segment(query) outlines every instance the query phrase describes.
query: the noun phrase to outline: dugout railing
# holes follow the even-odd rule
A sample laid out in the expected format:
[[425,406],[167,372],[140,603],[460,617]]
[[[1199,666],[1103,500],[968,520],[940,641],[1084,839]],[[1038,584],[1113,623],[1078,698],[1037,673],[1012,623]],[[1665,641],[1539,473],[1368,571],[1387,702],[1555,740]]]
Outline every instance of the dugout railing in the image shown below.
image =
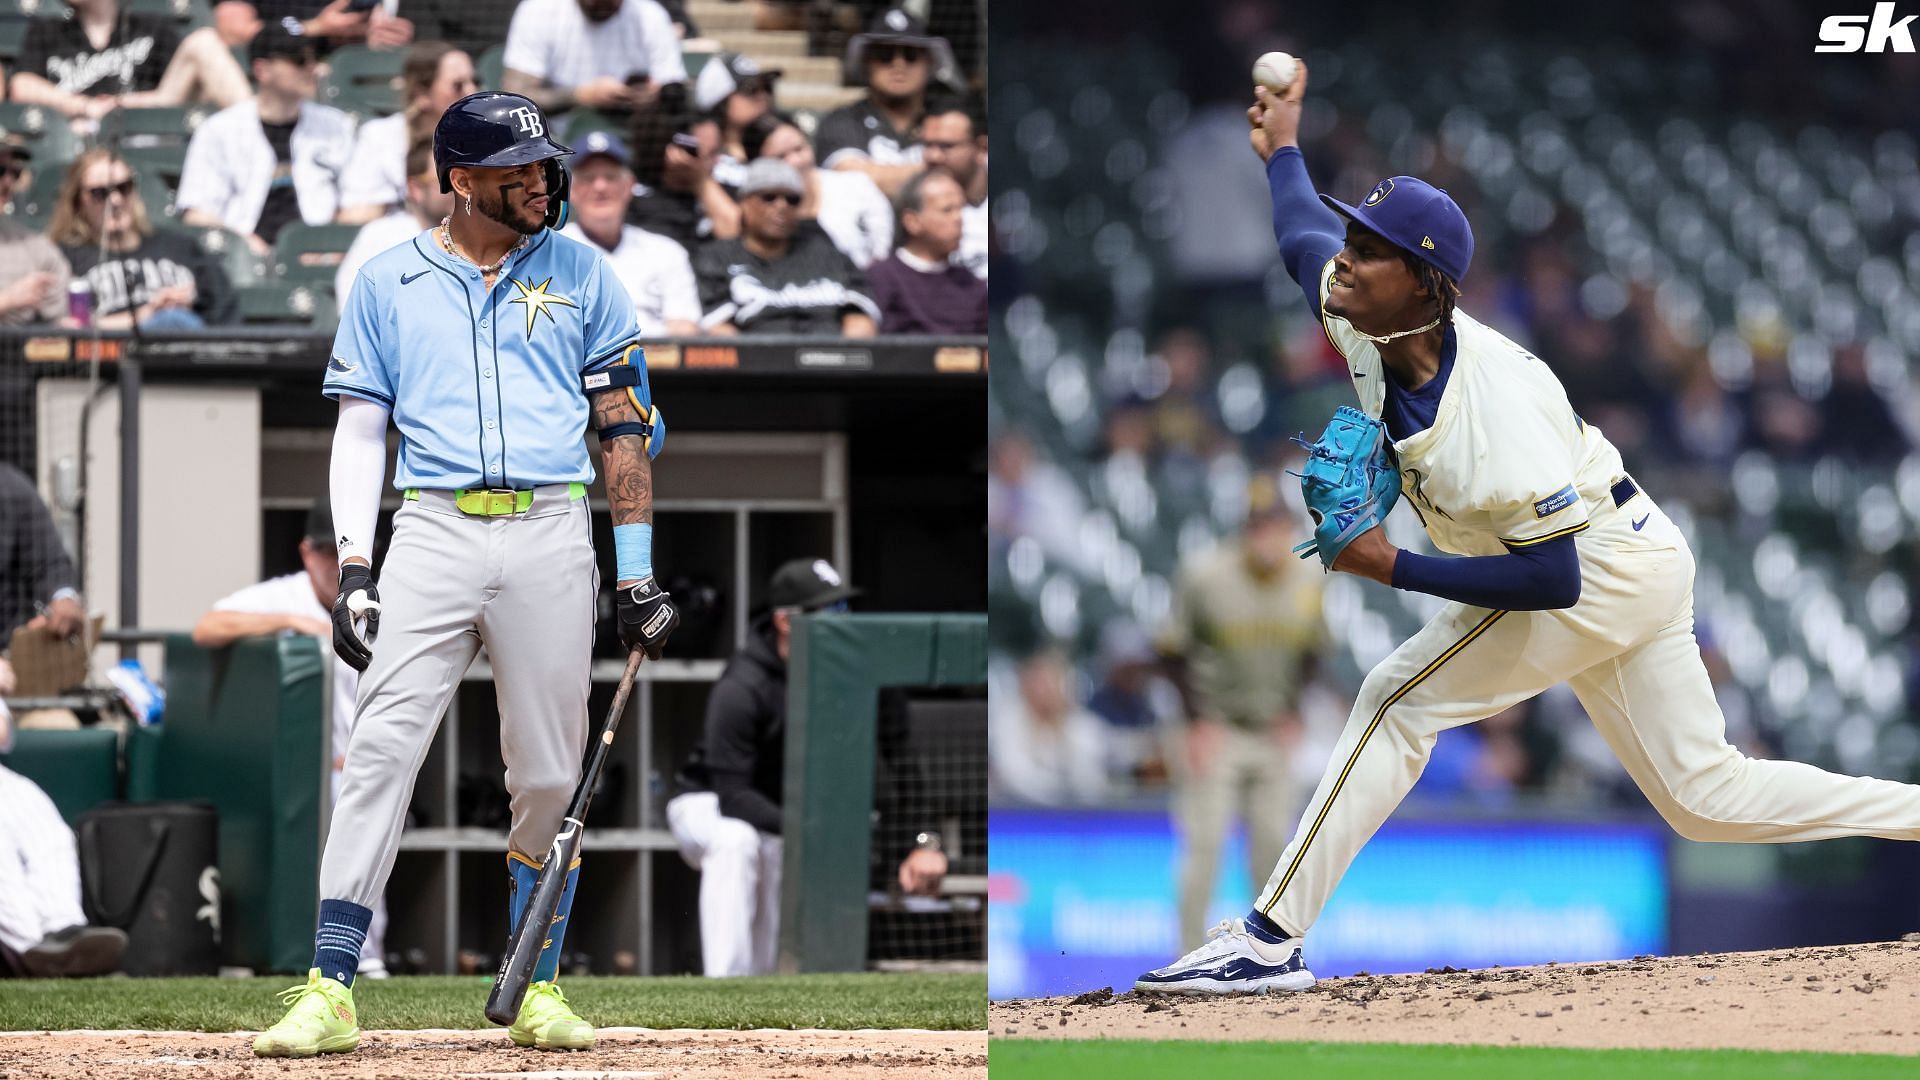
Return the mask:
[[[750,338],[661,340],[647,345],[651,379],[671,432],[656,475],[656,554],[688,616],[667,662],[646,665],[595,812],[587,850],[600,863],[568,950],[593,971],[697,971],[697,877],[679,861],[662,813],[714,679],[760,605],[765,579],[780,560],[805,555],[832,557],[864,591],[861,611],[985,611],[985,339],[890,338],[848,340]],[[218,597],[261,578],[298,569],[295,551],[308,506],[324,491],[334,405],[318,393],[331,335],[247,332],[78,337],[0,330],[0,461],[22,469],[50,508],[80,572],[89,607],[114,629],[184,630]],[[423,766],[389,895],[395,898],[388,952],[416,971],[486,970],[500,946],[505,899],[497,720],[484,659],[467,676]],[[619,665],[604,596],[593,707],[603,708]],[[95,650],[95,678],[122,655],[139,656],[153,674],[164,670],[160,645],[123,641]],[[613,580],[604,497],[596,485],[592,497],[604,582]],[[949,887],[966,909],[985,878],[960,872]],[[982,760],[941,765],[943,779],[985,774]],[[892,929],[873,933],[870,961],[887,962]],[[389,490],[382,513],[381,541],[398,494]]]

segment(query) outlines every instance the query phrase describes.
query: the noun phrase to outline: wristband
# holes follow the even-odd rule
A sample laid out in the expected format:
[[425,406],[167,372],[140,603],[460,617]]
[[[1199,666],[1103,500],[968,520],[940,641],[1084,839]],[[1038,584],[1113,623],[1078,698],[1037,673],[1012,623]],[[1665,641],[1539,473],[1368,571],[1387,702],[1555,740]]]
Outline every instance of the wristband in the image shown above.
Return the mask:
[[649,523],[629,523],[615,526],[613,530],[616,555],[616,580],[621,582],[642,580],[653,575],[651,556],[653,526]]

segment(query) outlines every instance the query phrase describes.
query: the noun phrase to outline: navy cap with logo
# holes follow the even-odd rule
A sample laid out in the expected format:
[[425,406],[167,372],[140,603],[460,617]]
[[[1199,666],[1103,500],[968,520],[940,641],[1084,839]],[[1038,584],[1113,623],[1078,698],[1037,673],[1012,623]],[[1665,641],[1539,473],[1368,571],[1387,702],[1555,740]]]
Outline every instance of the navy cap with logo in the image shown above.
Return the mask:
[[583,162],[589,158],[597,156],[608,158],[623,166],[630,165],[631,155],[625,143],[612,133],[603,131],[591,131],[579,140],[575,153],[577,162]]
[[1357,207],[1321,194],[1322,202],[1343,216],[1357,222],[1445,274],[1457,284],[1463,278],[1471,262],[1474,246],[1472,231],[1464,213],[1447,192],[1413,176],[1397,176],[1380,181]]

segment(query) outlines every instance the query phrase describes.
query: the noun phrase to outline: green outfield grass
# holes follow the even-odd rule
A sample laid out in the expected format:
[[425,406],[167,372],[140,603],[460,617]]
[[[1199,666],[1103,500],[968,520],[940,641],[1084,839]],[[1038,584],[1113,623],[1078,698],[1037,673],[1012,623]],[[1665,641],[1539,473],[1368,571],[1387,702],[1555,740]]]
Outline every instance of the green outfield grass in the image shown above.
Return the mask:
[[1759,1080],[1802,1078],[1825,1080],[1913,1077],[1920,1069],[1915,1057],[1745,1051],[1618,1050],[1363,1043],[1316,1043],[996,1039],[991,1042],[990,1059],[993,1080],[1097,1076],[1102,1080],[1161,1080],[1168,1077],[1277,1075],[1334,1078],[1534,1080],[1545,1077],[1632,1078],[1636,1080],[1719,1077]]
[[[983,974],[895,974],[863,973],[707,980],[702,978],[566,977],[560,983],[578,1012],[596,1025],[662,1028],[874,1028],[985,1029],[987,984]],[[0,1030],[113,1029],[233,1031],[264,1029],[282,1013],[274,993],[303,980],[281,976],[246,979],[209,978],[45,980],[0,980]],[[355,999],[362,1027],[370,1029],[491,1028],[482,1012],[491,976],[418,976],[356,982]]]

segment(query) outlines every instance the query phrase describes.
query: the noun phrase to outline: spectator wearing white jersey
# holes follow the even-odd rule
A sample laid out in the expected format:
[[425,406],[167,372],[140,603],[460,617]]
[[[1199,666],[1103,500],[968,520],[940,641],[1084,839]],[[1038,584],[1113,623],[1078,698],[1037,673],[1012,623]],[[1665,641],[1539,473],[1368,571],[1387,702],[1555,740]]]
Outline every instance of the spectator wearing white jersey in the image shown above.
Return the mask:
[[278,23],[267,23],[251,43],[253,73],[259,88],[257,96],[214,114],[200,125],[189,143],[176,201],[187,225],[224,226],[247,237],[252,250],[265,256],[282,228],[295,220],[318,225],[332,221],[339,204],[339,182],[352,148],[353,124],[345,112],[317,103],[317,52],[314,41]]
[[653,336],[689,336],[697,334],[701,308],[690,258],[678,243],[624,222],[635,182],[629,150],[617,137],[605,132],[591,132],[576,144],[571,187],[571,219],[560,233],[601,250],[634,304],[641,334]]

